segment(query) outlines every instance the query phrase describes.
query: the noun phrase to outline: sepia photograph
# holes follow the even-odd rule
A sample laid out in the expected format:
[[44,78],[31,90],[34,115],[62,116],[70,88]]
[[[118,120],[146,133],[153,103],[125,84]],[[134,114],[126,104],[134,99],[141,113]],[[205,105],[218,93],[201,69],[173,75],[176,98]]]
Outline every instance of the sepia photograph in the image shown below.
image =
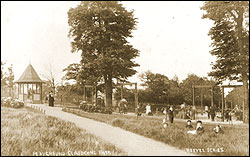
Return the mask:
[[1,156],[249,156],[249,1],[1,1]]

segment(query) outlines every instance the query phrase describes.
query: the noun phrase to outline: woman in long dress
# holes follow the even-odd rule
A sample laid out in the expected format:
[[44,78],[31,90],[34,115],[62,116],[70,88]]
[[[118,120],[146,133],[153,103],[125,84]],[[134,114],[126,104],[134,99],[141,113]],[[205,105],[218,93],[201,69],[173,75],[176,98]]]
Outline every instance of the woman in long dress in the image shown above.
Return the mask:
[[54,98],[52,94],[52,92],[50,92],[49,97],[49,106],[52,106],[53,108],[54,104]]

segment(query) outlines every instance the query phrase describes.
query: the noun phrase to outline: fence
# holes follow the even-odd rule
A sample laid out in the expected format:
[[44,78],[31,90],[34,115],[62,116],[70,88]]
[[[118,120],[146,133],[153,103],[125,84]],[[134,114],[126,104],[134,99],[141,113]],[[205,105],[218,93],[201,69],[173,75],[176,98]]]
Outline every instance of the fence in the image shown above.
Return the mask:
[[43,109],[35,105],[31,104],[27,105],[25,106],[27,106],[41,112],[41,113],[45,114],[46,110]]

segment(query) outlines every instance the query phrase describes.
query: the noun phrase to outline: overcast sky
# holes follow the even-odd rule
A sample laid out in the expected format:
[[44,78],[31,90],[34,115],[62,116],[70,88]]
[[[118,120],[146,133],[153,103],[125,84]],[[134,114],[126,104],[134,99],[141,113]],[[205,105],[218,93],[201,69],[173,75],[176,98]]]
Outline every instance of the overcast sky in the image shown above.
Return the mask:
[[[186,79],[187,75],[193,73],[201,77],[206,76],[211,69],[211,62],[216,59],[209,53],[211,41],[207,33],[214,23],[206,19],[201,19],[203,12],[199,9],[204,3],[199,1],[173,2],[165,1],[152,2],[148,1],[142,2],[127,1],[122,3],[127,10],[135,9],[134,15],[138,20],[137,29],[133,33],[134,38],[128,39],[134,47],[140,51],[140,55],[135,61],[141,65],[136,69],[139,73],[128,80],[133,81],[139,81],[138,74],[149,70],[155,73],[160,73],[166,75],[171,79],[176,74],[180,80]],[[1,60],[7,62],[7,65],[13,64],[13,68],[15,76],[15,80],[18,79],[30,62],[43,80],[52,67],[58,82],[64,74],[62,70],[72,63],[78,63],[80,60],[80,54],[71,54],[70,40],[67,35],[69,30],[67,15],[69,9],[76,6],[79,2],[72,1],[52,2],[47,1],[43,2],[8,2],[1,2]]]

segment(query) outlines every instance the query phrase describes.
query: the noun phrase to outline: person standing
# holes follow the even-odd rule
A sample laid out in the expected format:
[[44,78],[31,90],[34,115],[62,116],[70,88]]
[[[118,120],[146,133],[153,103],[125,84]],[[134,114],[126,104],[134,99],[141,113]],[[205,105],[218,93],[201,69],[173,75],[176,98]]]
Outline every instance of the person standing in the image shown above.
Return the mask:
[[54,107],[54,95],[53,94],[51,95],[52,99],[52,107]]
[[52,92],[50,92],[49,95],[49,106],[53,107],[54,105],[54,98]]
[[185,119],[185,102],[182,102],[184,103],[180,105],[181,109],[181,118],[184,119]]
[[147,104],[146,109],[146,113],[148,116],[151,112],[151,106],[148,104]]
[[136,107],[136,110],[137,120],[140,115],[141,117],[141,104],[140,104]]
[[48,93],[45,97],[45,106],[48,101],[48,96],[49,98]]
[[214,121],[215,115],[215,108],[213,107],[211,107],[210,112],[211,120]]
[[189,106],[186,111],[186,117],[184,118],[191,119],[191,108]]
[[196,110],[196,108],[194,104],[191,109],[192,113],[192,117],[190,117],[194,120],[195,120]]
[[174,117],[174,113],[172,105],[169,110],[169,119],[170,123],[173,123]]

